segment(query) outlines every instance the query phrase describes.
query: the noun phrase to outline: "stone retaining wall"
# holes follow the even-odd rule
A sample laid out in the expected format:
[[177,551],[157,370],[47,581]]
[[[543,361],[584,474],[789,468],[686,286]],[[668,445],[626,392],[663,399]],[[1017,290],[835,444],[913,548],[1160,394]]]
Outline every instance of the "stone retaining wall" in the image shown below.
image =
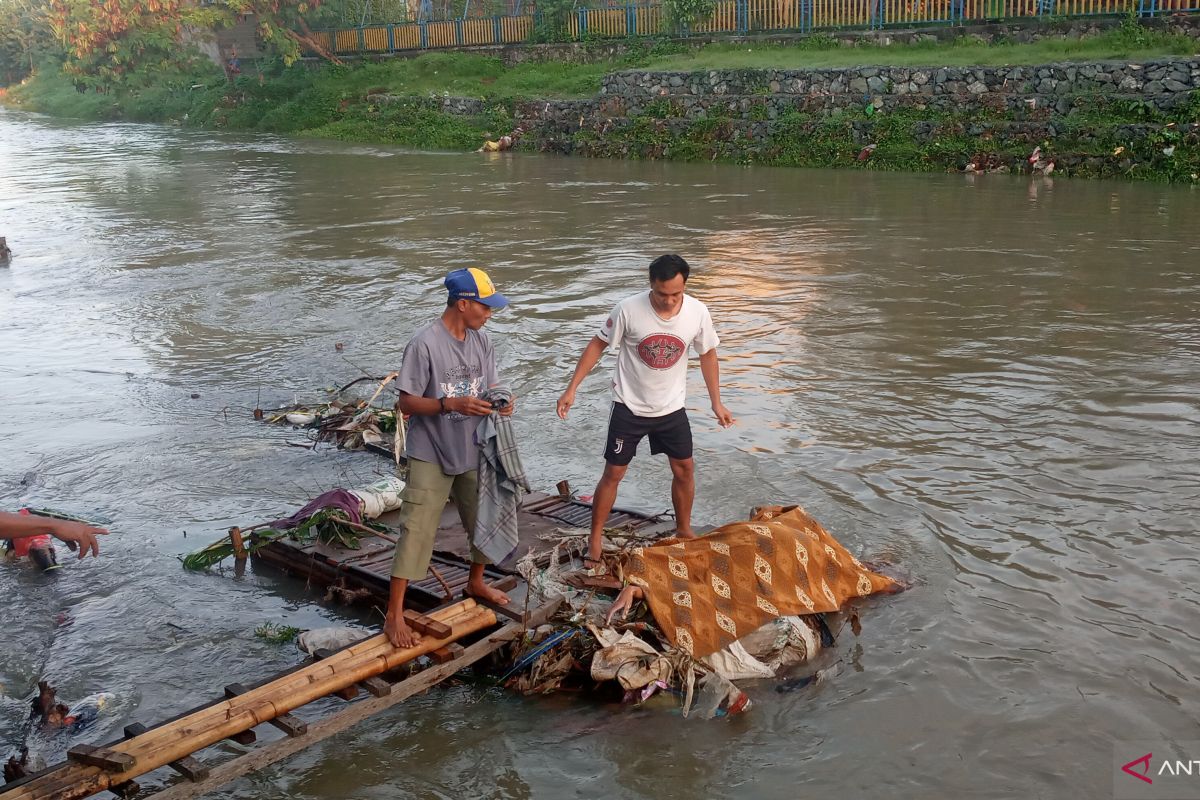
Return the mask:
[[[1200,180],[1200,119],[1200,60],[1200,56],[1137,62],[1115,61],[996,67],[863,67],[804,70],[712,70],[688,73],[626,71],[605,76],[600,94],[588,100],[516,102],[511,126],[522,129],[518,149],[635,158],[717,158],[753,163],[810,163],[794,146],[824,138],[824,152],[836,152],[831,167],[879,140],[878,125],[900,112],[907,114],[903,137],[865,156],[877,160],[890,153],[931,147],[930,155],[911,158],[912,168],[958,168],[982,158],[995,168],[1019,169],[1036,144],[1053,155],[1060,170],[1103,175],[1128,174],[1139,165],[1169,179]],[[446,113],[479,116],[492,109],[488,101],[446,97],[420,100]],[[821,121],[836,122],[834,134]],[[379,102],[406,100],[380,97]]]

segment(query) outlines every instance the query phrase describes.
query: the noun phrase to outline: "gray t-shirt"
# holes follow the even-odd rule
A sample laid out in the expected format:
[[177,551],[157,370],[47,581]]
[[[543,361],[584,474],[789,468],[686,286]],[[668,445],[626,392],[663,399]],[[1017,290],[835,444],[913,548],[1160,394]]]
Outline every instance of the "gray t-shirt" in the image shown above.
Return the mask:
[[[490,387],[498,384],[494,350],[487,335],[481,331],[468,330],[465,341],[459,341],[445,327],[440,318],[417,332],[405,348],[402,365],[396,383],[398,389],[411,395],[431,398],[471,396],[481,397]],[[474,437],[476,428],[483,417],[449,413],[432,416],[412,415],[407,434],[407,455],[412,458],[439,464],[447,475],[458,475],[478,468],[478,450]]]

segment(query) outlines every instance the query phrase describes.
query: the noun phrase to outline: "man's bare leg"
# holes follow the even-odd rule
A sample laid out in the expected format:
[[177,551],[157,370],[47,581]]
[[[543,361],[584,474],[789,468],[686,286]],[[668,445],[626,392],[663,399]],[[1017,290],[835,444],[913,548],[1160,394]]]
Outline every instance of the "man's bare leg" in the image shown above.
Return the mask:
[[393,646],[400,648],[407,648],[412,647],[419,643],[421,637],[415,632],[411,630],[404,618],[404,598],[409,581],[403,578],[391,577],[389,599],[383,631]]
[[602,540],[604,525],[610,514],[617,497],[618,487],[628,468],[628,465],[616,465],[606,462],[604,471],[596,487],[592,501],[591,528],[589,539],[588,558],[592,561],[598,561],[602,554]]
[[484,574],[485,564],[471,563],[466,594],[470,596],[478,597],[498,605],[507,605],[510,599],[505,593],[490,586],[486,583]]
[[669,458],[672,475],[672,499],[676,520],[676,531],[678,536],[692,539],[695,535],[691,525],[691,516],[695,493],[694,462],[692,458],[684,459]]

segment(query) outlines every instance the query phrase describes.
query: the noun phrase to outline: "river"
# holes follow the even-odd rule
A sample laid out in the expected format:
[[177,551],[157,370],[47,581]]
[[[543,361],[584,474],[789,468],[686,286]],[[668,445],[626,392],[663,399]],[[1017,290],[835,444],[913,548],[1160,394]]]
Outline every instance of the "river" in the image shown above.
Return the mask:
[[[533,484],[546,491],[561,478],[587,493],[600,472],[608,379],[593,373],[566,424],[552,410],[581,349],[612,304],[643,287],[645,264],[660,252],[681,252],[695,268],[688,289],[709,305],[720,336],[725,400],[738,424],[719,429],[694,367],[688,397],[697,442],[698,524],[742,519],[753,504],[801,503],[855,553],[895,562],[916,580],[912,591],[866,604],[861,635],[843,634],[830,681],[785,694],[768,681],[749,687],[756,708],[736,719],[700,722],[663,711],[603,707],[569,695],[527,699],[466,683],[419,697],[220,792],[234,798],[556,797],[1111,797],[1114,761],[1132,740],[1199,740],[1196,519],[1200,502],[1200,192],[1180,187],[1001,176],[923,175],[587,160],[520,154],[449,154],[127,124],[79,124],[0,110],[0,231],[16,255],[0,273],[0,507],[49,506],[107,522],[101,558],[70,562],[52,578],[0,563],[5,638],[0,658],[0,742],[5,755],[24,738],[28,698],[43,675],[70,701],[99,690],[117,694],[117,709],[87,734],[89,742],[114,736],[130,721],[152,723],[210,698],[222,687],[297,663],[296,650],[254,636],[265,621],[307,628],[370,619],[327,605],[277,574],[185,573],[175,557],[220,537],[225,526],[277,516],[331,485],[359,485],[387,471],[387,462],[367,454],[287,447],[300,433],[255,423],[250,412],[397,365],[405,340],[443,306],[440,278],[451,267],[484,266],[513,303],[489,323],[503,374],[519,396],[516,428]],[[624,483],[619,503],[656,512],[669,507],[669,476],[662,460],[639,457]],[[34,753],[57,760],[70,741],[33,734]]]

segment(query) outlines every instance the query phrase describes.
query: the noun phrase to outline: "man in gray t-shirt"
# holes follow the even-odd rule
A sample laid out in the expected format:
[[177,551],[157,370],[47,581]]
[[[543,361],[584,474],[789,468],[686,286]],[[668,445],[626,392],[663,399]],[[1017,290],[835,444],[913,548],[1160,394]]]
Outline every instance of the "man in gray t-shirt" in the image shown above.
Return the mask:
[[[384,632],[395,647],[412,647],[419,639],[403,619],[404,597],[409,581],[423,579],[429,567],[437,528],[446,502],[452,498],[472,542],[472,558],[467,593],[504,605],[509,597],[484,583],[484,567],[489,561],[473,545],[478,492],[476,427],[494,409],[480,397],[498,383],[494,349],[482,329],[494,310],[508,304],[482,269],[471,268],[451,271],[444,282],[449,294],[446,308],[440,317],[417,332],[406,347],[396,386],[401,392],[399,410],[411,416],[407,438],[408,478],[400,514],[403,530],[396,546]],[[514,408],[511,403],[498,413],[509,416]]]
[[[444,399],[450,406],[452,398],[480,398],[489,387],[498,385],[494,351],[486,332],[466,328],[464,340],[456,339],[440,318],[420,329],[406,347],[396,386],[401,392],[416,397]],[[455,411],[433,415],[412,415],[407,435],[407,457],[439,464],[447,475],[456,475],[475,470],[478,463],[478,449],[474,440],[475,429],[483,418]]]

